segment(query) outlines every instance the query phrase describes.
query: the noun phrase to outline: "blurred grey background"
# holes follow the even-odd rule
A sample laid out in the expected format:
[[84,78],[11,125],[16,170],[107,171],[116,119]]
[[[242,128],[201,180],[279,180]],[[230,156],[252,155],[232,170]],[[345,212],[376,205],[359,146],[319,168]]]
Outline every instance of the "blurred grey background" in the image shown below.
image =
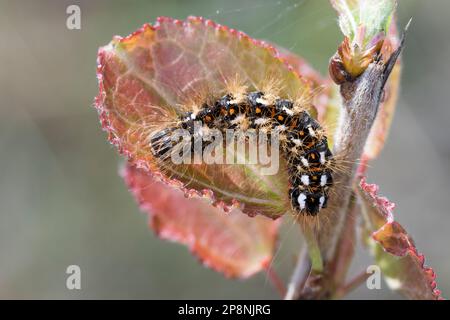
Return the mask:
[[[253,37],[267,39],[292,50],[311,61],[312,65],[325,74],[328,60],[342,38],[336,23],[336,17],[327,0],[291,1],[221,0],[183,1],[12,1],[0,0],[0,298],[61,298],[65,299],[92,298],[279,298],[263,273],[247,281],[229,280],[201,266],[185,247],[159,240],[148,229],[145,215],[141,213],[117,172],[121,159],[108,143],[100,127],[96,112],[91,105],[97,90],[95,73],[97,48],[108,43],[115,34],[126,35],[160,15],[184,18],[189,15],[201,15],[244,31]],[[396,217],[413,236],[420,251],[426,255],[426,262],[437,271],[439,288],[450,297],[450,212],[448,202],[450,198],[450,73],[449,56],[450,2],[446,0],[401,0],[399,6],[400,24],[405,25],[409,18],[413,19],[404,56],[404,71],[401,97],[389,140],[381,157],[372,164],[368,181],[379,183],[382,193],[397,203]],[[273,264],[286,280],[293,267],[299,241],[297,231],[287,227],[280,237],[280,249]],[[82,271],[82,290],[66,290],[66,266],[78,264]],[[79,4],[82,15],[82,30],[67,30],[66,25],[66,7],[71,4]],[[358,289],[349,298],[357,299],[400,298],[383,285],[383,290]],[[366,253],[360,253],[355,262],[353,275],[372,261]]]

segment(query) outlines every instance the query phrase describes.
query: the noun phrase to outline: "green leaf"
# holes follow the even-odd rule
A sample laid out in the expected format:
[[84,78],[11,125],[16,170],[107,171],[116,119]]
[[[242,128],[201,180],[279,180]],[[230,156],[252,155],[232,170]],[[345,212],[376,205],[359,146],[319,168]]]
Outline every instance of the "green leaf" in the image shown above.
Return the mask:
[[357,44],[360,48],[364,49],[374,38],[380,34],[387,35],[392,18],[397,5],[396,0],[331,0],[332,5],[339,12],[339,24],[342,31],[345,36],[349,37],[353,44]]
[[330,63],[330,73],[337,84],[350,80],[353,80],[360,76],[374,60],[382,50],[384,41],[389,33],[389,28],[391,24],[397,4],[396,0],[331,0],[331,3],[338,13],[339,17],[339,25],[345,37],[336,54],[332,59]]

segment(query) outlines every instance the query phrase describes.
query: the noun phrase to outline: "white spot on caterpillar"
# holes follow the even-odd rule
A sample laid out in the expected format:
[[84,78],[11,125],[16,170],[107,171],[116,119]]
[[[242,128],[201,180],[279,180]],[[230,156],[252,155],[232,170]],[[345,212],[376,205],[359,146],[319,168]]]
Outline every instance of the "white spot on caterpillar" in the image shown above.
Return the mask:
[[320,208],[321,209],[322,209],[325,202],[325,196],[321,196],[319,200]]
[[192,113],[190,116],[191,120],[195,120],[196,118],[196,114]]
[[287,127],[284,125],[280,125],[276,127],[275,126],[275,130],[278,132],[282,132],[287,130]]
[[302,185],[309,186],[310,182],[309,177],[308,175],[302,175],[301,178],[301,182],[304,184]]
[[325,164],[326,160],[325,156],[325,152],[320,152],[320,162],[322,165]]
[[292,139],[291,141],[297,146],[302,146],[302,141],[299,139]]
[[322,187],[326,185],[327,183],[327,174],[326,176],[325,174],[321,176],[321,182],[320,186],[322,186]]
[[302,163],[305,167],[309,167],[309,163],[307,159],[303,157],[301,157],[301,161]]
[[299,199],[297,199],[301,210],[304,210],[306,206],[306,198],[307,198],[305,194],[303,193],[301,193],[298,198]]
[[310,125],[308,128],[309,133],[312,137],[316,137],[316,133],[312,127]]
[[286,108],[288,107],[283,107],[282,109],[284,112],[290,116],[293,116],[294,114],[294,112],[290,109]]
[[269,104],[268,101],[262,98],[258,98],[257,97],[256,102],[263,105],[267,105]]

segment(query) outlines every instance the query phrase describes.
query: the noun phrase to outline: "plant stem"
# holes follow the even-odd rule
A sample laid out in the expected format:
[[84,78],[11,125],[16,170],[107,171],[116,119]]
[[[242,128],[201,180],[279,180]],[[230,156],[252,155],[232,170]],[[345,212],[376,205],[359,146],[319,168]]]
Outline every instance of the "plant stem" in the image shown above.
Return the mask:
[[385,85],[404,46],[406,32],[405,28],[399,48],[393,53],[387,62],[375,61],[369,65],[367,69],[359,78],[352,82],[345,82],[340,87],[343,105],[341,111],[341,117],[340,124],[336,132],[334,153],[342,158],[343,168],[335,177],[335,184],[341,186],[336,191],[336,195],[330,199],[329,207],[336,212],[328,212],[329,228],[319,240],[319,245],[326,260],[333,257],[336,247],[349,206],[358,165],[356,160],[361,158],[365,144],[377,114],[384,90]]
[[[370,64],[365,72],[357,80],[345,82],[341,86],[342,106],[340,123],[337,131],[334,148],[334,153],[342,158],[343,168],[336,176],[335,184],[340,186],[328,205],[329,208],[324,210],[319,217],[325,219],[321,225],[326,225],[326,228],[321,229],[318,238],[310,228],[304,228],[304,233],[308,248],[309,256],[311,260],[311,272],[306,280],[303,294],[299,294],[297,298],[318,299],[327,299],[335,296],[334,276],[330,267],[338,247],[340,239],[344,230],[344,223],[349,212],[349,206],[358,165],[357,161],[361,156],[368,136],[377,114],[386,82],[404,46],[405,33],[400,45],[387,62],[376,60]],[[292,287],[300,287],[295,282]]]

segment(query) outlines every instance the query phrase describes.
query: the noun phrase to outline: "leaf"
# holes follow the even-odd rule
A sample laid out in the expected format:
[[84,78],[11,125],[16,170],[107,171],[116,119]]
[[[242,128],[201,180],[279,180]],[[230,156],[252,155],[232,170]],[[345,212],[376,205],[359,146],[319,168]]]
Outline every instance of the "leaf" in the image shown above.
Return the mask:
[[151,227],[159,237],[184,244],[207,266],[230,277],[246,278],[267,267],[271,259],[275,244],[279,222],[260,216],[251,218],[235,209],[227,213],[217,207],[215,208],[211,205],[212,201],[209,192],[201,193],[191,190],[184,190],[175,182],[169,181],[161,175],[150,173],[127,164],[122,173],[128,187],[149,217]]
[[360,198],[362,201],[363,215],[365,219],[366,236],[366,240],[371,249],[377,263],[382,270],[387,283],[393,290],[397,290],[405,296],[411,299],[425,299],[429,300],[442,299],[441,292],[437,290],[435,281],[436,275],[432,269],[424,265],[424,256],[418,253],[417,249],[412,239],[405,230],[398,222],[394,221],[393,212],[395,205],[386,198],[378,196],[378,186],[371,184],[367,184],[365,178],[362,178],[360,185]]
[[[341,30],[346,37],[340,46],[337,54],[332,59],[330,63],[330,73],[335,81],[339,83],[345,80],[353,80],[360,76],[374,60],[380,52],[384,41],[389,32],[390,25],[397,5],[396,0],[331,0],[331,3],[338,13],[339,17],[339,23]],[[345,76],[341,75],[344,71]]]
[[339,23],[341,30],[346,37],[348,37],[353,44],[357,44],[361,48],[367,48],[368,44],[374,45],[373,39],[380,35],[380,33],[386,35],[389,31],[390,23],[397,5],[396,0],[331,0],[331,4],[339,14]]
[[[174,120],[182,111],[181,107],[203,95],[220,96],[225,93],[228,82],[239,77],[250,89],[261,88],[268,79],[276,79],[282,84],[279,95],[287,97],[311,97],[310,85],[282,60],[275,49],[263,42],[254,40],[242,33],[197,17],[190,17],[185,22],[168,18],[159,18],[155,27],[147,24],[126,38],[115,37],[110,44],[99,49],[97,74],[99,85],[99,93],[94,104],[98,110],[103,127],[108,133],[109,139],[135,165],[150,171],[161,171],[150,151],[149,134],[157,127]],[[288,196],[288,178],[281,160],[279,173],[265,176],[260,165],[180,165],[162,169],[171,177],[183,182],[187,187],[199,190],[207,189],[213,192],[216,199],[230,205],[239,201],[243,212],[253,215],[257,213],[276,218],[284,214],[290,206]],[[311,113],[316,112],[311,105]]]

